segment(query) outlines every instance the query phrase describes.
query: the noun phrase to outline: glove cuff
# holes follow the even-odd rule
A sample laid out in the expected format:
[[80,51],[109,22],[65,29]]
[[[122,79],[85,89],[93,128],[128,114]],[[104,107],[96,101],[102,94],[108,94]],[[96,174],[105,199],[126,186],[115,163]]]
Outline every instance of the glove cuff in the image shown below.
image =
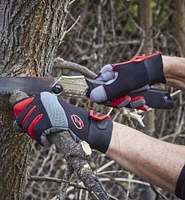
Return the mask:
[[111,138],[113,126],[113,123],[109,116],[105,115],[96,115],[98,114],[93,112],[95,111],[91,111],[89,112],[90,120],[90,125],[89,129],[88,142],[92,149],[95,149],[103,153],[105,153],[107,150],[109,146]]
[[181,171],[176,184],[175,193],[176,196],[181,199],[185,199],[185,165],[184,165]]
[[152,56],[147,56],[148,58],[144,60],[144,62],[148,75],[149,81],[149,85],[152,85],[156,83],[164,83],[165,85],[166,81],[163,70],[163,65],[161,52],[156,52],[153,54],[150,55]]

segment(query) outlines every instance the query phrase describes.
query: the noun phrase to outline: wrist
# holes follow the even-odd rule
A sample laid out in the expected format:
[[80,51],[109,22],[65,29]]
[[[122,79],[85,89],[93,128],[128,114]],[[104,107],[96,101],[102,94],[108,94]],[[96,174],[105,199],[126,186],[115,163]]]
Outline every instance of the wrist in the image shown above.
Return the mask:
[[110,117],[106,115],[100,115],[98,116],[96,112],[95,114],[91,112],[89,114],[89,131],[87,141],[92,149],[95,149],[103,153],[105,153],[107,150],[109,146],[112,134],[113,127],[113,123]]
[[166,79],[167,84],[168,82],[168,81],[172,76],[173,70],[174,72],[173,62],[173,58],[172,57],[164,56],[163,54],[162,58],[163,66],[164,75]]
[[183,90],[185,90],[185,58],[181,57],[164,56],[164,54],[162,57],[164,69],[164,75],[166,79],[166,83],[168,86]]

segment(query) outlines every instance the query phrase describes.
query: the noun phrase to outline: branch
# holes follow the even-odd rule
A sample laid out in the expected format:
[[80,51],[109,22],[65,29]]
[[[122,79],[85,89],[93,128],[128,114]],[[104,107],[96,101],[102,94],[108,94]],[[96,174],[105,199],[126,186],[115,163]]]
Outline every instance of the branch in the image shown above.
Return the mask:
[[165,195],[164,196],[160,190],[161,190],[161,189],[151,184],[150,185],[152,189],[155,193],[156,195],[161,197],[165,200],[169,200],[168,199]]
[[[144,111],[140,111],[138,110],[137,112],[136,108],[134,111],[130,111],[128,108],[124,107],[125,108],[120,108],[116,113],[113,118],[113,120],[114,122],[119,115],[121,113],[128,118],[128,120],[132,119],[137,120],[137,121],[142,127],[146,127],[145,126],[143,122],[144,116],[143,116],[139,114],[143,112]],[[114,108],[111,108],[108,113],[107,115],[110,115]],[[148,112],[152,110],[150,107],[148,110]]]
[[139,49],[138,50],[133,57],[134,57],[140,54],[141,51],[144,45],[146,38],[146,33],[144,29],[137,24],[130,13],[124,3],[124,6],[126,10],[126,12],[133,23],[136,27],[137,28],[141,31],[142,35],[141,43]]
[[89,158],[91,154],[91,150],[88,144],[84,141],[77,143],[73,140],[69,132],[67,131],[63,131],[58,133],[53,133],[48,136],[50,141],[54,144],[56,145],[56,147],[60,149],[63,153],[69,166],[75,171],[78,176],[79,179],[83,182],[85,186],[88,190],[93,198],[93,199],[98,200],[108,200],[109,198],[108,194],[106,193],[103,187],[97,178],[93,173],[87,161]]
[[81,73],[83,75],[88,78],[92,78],[92,79],[96,77],[97,76],[94,72],[90,70],[86,67],[79,64],[73,62],[67,61],[59,57],[58,57],[54,59],[54,68],[57,69],[67,69]]
[[[62,34],[60,39],[59,41],[59,44],[61,44],[63,40],[67,33],[69,33],[75,25],[76,25],[80,18],[80,16],[78,16],[78,17],[74,23],[75,24],[71,24],[73,25],[67,30],[62,32],[64,33]],[[69,4],[69,5],[73,3],[75,0],[73,2],[72,0]]]
[[64,199],[65,200],[67,196],[67,189],[69,185],[68,181],[66,180],[69,180],[71,175],[73,171],[70,167],[68,164],[64,174],[63,179],[62,183],[61,181],[61,185],[59,191],[59,192],[55,199],[58,200]]
[[51,182],[60,183],[64,183],[69,184],[69,185],[74,187],[75,188],[80,189],[87,190],[87,188],[83,187],[77,183],[73,182],[70,182],[66,180],[52,177],[40,176],[28,176],[27,180],[30,182],[32,181],[43,182]]

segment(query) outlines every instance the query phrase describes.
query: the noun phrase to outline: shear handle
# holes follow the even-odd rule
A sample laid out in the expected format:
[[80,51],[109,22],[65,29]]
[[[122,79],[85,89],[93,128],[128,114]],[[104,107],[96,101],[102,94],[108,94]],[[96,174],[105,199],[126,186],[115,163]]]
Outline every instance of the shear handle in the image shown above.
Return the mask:
[[[165,90],[150,88],[149,89],[136,92],[131,92],[127,94],[123,94],[124,97],[124,95],[128,95],[131,97],[139,96],[143,96],[146,102],[146,105],[150,107],[150,108],[161,109],[173,109],[174,107],[174,103],[172,99],[172,98],[169,93]],[[90,95],[90,91],[91,91],[96,87],[105,83],[101,81],[96,81],[91,79],[87,79],[86,77],[86,81],[89,88],[88,87],[86,94],[88,98]]]

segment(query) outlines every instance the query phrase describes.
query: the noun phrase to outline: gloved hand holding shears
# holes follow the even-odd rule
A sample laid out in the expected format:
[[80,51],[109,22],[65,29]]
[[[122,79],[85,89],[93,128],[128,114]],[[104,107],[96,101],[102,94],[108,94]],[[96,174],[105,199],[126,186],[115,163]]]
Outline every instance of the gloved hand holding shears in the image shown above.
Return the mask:
[[[146,111],[148,107],[143,96],[139,95],[139,96],[134,95],[136,91],[141,95],[141,91],[145,91],[149,89],[152,84],[159,83],[165,83],[166,81],[163,72],[163,66],[161,54],[160,52],[154,52],[156,53],[146,55],[138,56],[129,61],[120,63],[112,64],[105,65],[101,70],[97,77],[94,81],[86,79],[89,86],[89,90],[87,95],[91,100],[96,102],[114,107],[124,107],[135,108]],[[151,95],[150,98],[154,98]],[[97,87],[93,86],[97,85]]]
[[[81,108],[76,107],[67,103],[53,94],[46,92],[42,92],[34,96],[23,99],[15,103],[14,108],[14,112],[16,119],[14,126],[15,130],[25,132],[39,143],[45,146],[50,142],[47,139],[47,135],[53,132],[57,132],[63,130],[68,130],[76,141],[84,140],[89,143],[91,148],[95,149],[104,153],[107,151],[111,138],[113,125],[110,117],[93,111],[86,111]],[[173,103],[171,101],[167,102],[163,99],[163,93],[159,90],[150,92],[149,86],[158,82],[165,83],[165,78],[163,72],[163,66],[160,52],[157,52],[153,54],[140,56],[127,62],[110,65],[106,65],[95,80],[86,79],[89,88],[87,94],[91,100],[107,105],[115,107],[123,107],[123,106],[146,110],[145,100],[150,104],[155,103],[154,107],[158,106],[164,109],[166,106],[171,107]],[[134,90],[140,90],[138,93]]]

